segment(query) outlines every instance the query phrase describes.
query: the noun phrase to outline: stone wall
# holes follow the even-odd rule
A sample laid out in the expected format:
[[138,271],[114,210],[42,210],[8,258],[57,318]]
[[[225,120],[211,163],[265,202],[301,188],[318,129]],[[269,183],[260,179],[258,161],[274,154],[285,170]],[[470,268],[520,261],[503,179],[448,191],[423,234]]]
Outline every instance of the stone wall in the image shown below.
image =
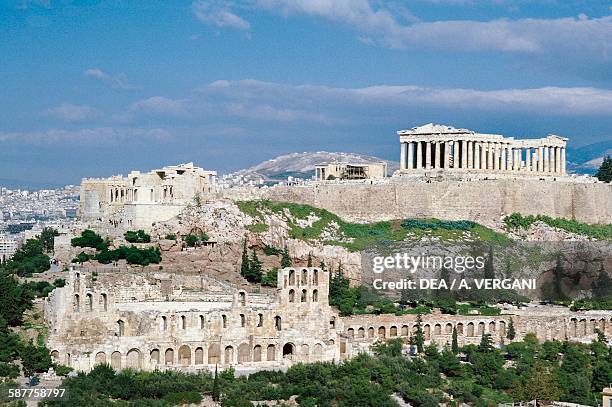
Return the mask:
[[526,215],[545,215],[575,220],[587,223],[612,223],[612,184],[577,182],[567,180],[511,179],[461,181],[447,180],[438,181],[408,180],[391,180],[384,182],[326,182],[292,186],[276,186],[271,188],[255,189],[236,188],[223,191],[226,197],[237,200],[252,199],[266,199],[306,204],[326,209],[348,220],[368,222],[404,218],[437,218],[451,220],[467,219],[487,224],[497,221],[503,216],[516,212]]

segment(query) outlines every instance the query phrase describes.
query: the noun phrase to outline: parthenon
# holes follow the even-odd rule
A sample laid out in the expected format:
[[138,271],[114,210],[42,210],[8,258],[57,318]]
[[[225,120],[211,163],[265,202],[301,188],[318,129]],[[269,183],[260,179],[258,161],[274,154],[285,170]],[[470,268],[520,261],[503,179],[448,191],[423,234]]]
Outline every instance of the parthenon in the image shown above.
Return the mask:
[[430,123],[422,126],[396,132],[400,137],[400,174],[423,174],[440,172],[498,174],[557,177],[566,175],[566,138],[553,135],[538,139],[516,139],[495,134],[487,134]]

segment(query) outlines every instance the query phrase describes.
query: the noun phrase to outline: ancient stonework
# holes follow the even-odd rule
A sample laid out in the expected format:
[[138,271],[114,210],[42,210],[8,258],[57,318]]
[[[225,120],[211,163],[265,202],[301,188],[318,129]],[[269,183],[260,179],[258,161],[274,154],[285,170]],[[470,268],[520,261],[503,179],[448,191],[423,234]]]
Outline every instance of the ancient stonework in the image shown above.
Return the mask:
[[[124,273],[86,270],[70,270],[66,286],[55,290],[45,303],[45,318],[50,328],[47,344],[55,361],[87,372],[100,363],[108,363],[115,368],[201,370],[232,366],[238,371],[249,372],[264,369],[285,368],[299,362],[339,361],[369,350],[376,341],[399,338],[407,342],[417,329],[417,316],[369,315],[340,317],[328,302],[329,274],[316,268],[286,268],[279,271],[278,287],[275,296],[246,291],[202,275],[160,272]],[[479,342],[483,333],[491,334],[493,343],[509,342],[507,331],[511,318],[516,331],[515,340],[522,340],[527,333],[533,333],[541,340],[549,339],[589,341],[596,338],[596,328],[612,336],[612,313],[603,311],[573,312],[560,308],[535,308],[511,309],[499,316],[427,314],[423,316],[422,327],[426,342],[442,346],[451,343],[453,327],[457,330],[459,345]]]

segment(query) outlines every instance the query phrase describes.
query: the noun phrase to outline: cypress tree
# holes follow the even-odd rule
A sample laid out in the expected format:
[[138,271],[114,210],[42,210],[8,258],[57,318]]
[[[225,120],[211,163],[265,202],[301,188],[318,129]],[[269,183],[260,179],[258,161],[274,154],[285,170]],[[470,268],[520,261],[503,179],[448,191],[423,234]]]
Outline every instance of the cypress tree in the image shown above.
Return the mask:
[[600,180],[600,181],[609,183],[612,182],[612,157],[608,156],[606,157],[605,157],[602,163],[595,176]]
[[253,249],[251,260],[249,263],[249,269],[248,276],[246,277],[249,282],[260,282],[263,274],[262,269],[262,263],[258,258],[255,249]]
[[292,265],[292,261],[290,256],[289,255],[288,249],[286,245],[282,253],[281,264],[281,268],[291,267]]
[[417,315],[417,327],[415,335],[415,343],[417,347],[417,351],[418,353],[422,353],[424,349],[424,340],[425,342],[424,334],[422,326],[422,319],[420,311]]
[[249,259],[247,251],[247,245],[246,238],[243,245],[243,249],[241,263],[241,269],[240,274],[245,278],[250,275],[249,274],[250,270]]
[[217,402],[220,401],[220,391],[218,373],[217,368],[217,364],[215,367],[215,371],[213,383],[212,394],[212,399]]
[[312,256],[310,252],[309,251],[307,263],[307,267],[312,267],[313,263],[312,260]]
[[459,353],[458,339],[456,327],[453,327],[452,336],[452,340],[451,349],[453,354],[455,354],[455,355]]
[[506,336],[509,340],[513,340],[515,338],[516,334],[512,318],[510,318],[509,322]]

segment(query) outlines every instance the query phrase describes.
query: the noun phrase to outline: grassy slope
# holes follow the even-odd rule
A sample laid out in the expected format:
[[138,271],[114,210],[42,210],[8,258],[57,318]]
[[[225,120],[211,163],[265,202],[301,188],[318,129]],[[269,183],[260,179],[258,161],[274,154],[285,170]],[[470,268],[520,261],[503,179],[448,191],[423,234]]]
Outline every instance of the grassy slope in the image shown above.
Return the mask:
[[476,223],[468,221],[442,221],[434,219],[386,221],[364,224],[346,222],[336,215],[326,210],[306,205],[263,200],[259,201],[241,201],[237,203],[242,212],[257,220],[257,224],[249,226],[249,230],[257,232],[268,230],[264,225],[264,212],[271,212],[282,215],[288,210],[294,219],[305,219],[311,214],[319,218],[308,227],[301,227],[292,220],[287,218],[290,229],[290,237],[305,240],[313,240],[320,239],[322,231],[332,223],[338,224],[341,234],[349,238],[352,242],[334,241],[325,241],[325,244],[342,246],[352,251],[359,251],[372,244],[379,243],[403,241],[409,236],[415,239],[419,239],[425,235],[435,237],[444,240],[463,239],[466,232],[470,234],[472,239],[506,245],[509,241],[506,236]]

